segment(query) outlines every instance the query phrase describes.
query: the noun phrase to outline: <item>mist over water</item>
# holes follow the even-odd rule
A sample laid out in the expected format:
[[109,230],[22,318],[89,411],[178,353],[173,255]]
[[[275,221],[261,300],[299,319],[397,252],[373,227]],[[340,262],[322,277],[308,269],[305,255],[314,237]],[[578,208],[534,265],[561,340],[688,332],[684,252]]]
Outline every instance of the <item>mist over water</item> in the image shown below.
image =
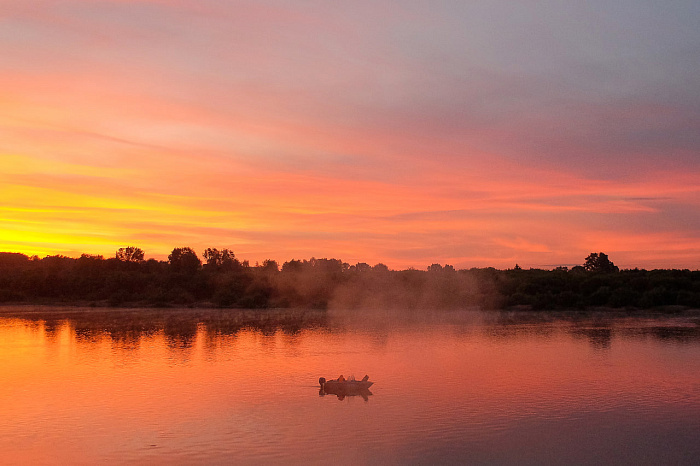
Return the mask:
[[[10,463],[79,464],[136,462],[229,464],[334,462],[345,464],[497,463],[502,464],[693,464],[700,455],[700,317],[694,312],[672,316],[648,314],[611,317],[602,313],[564,312],[495,312],[400,309],[261,311],[181,309],[141,310],[4,307],[0,319],[0,457]],[[318,377],[334,378],[340,375],[368,376],[375,382],[368,397],[319,395]]]
[[481,289],[487,287],[488,283],[479,283],[472,275],[453,273],[428,273],[412,270],[390,273],[371,273],[358,276],[354,281],[343,283],[335,289],[329,304],[330,309],[345,309],[410,311],[415,310],[423,311],[433,309],[463,309],[476,306],[482,302],[479,301]]

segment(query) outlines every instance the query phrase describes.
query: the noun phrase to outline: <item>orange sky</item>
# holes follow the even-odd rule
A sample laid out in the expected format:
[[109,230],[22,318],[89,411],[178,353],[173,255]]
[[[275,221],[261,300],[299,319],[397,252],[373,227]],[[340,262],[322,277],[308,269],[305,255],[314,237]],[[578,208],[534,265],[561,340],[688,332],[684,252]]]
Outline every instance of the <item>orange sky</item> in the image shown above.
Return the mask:
[[111,256],[118,247],[137,245],[150,257],[162,259],[176,246],[231,248],[243,260],[336,257],[348,262],[385,263],[393,268],[424,267],[436,261],[462,267],[545,267],[580,264],[590,251],[605,251],[618,266],[698,268],[700,257],[700,99],[697,93],[700,43],[692,3],[630,11],[615,10],[601,23],[594,9],[562,1],[537,15],[538,4],[510,7],[500,0],[467,6],[410,1],[398,12],[386,1],[334,7],[314,1],[295,7],[282,2],[35,1],[31,3],[1,0],[0,10],[0,250],[40,255],[93,253]]

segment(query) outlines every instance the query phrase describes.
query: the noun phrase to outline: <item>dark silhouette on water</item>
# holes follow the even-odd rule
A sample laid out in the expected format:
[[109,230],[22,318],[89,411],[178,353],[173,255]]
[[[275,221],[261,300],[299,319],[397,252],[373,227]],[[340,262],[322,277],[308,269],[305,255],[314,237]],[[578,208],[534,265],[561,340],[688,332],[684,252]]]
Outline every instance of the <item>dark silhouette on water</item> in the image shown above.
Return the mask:
[[331,394],[336,395],[339,400],[343,400],[347,396],[361,396],[366,402],[372,394],[369,389],[374,383],[369,381],[369,376],[365,375],[360,381],[355,380],[352,376],[350,380],[346,380],[342,375],[337,379],[331,379],[327,380],[323,377],[319,377],[319,386],[320,384],[319,396],[324,396],[327,394]]

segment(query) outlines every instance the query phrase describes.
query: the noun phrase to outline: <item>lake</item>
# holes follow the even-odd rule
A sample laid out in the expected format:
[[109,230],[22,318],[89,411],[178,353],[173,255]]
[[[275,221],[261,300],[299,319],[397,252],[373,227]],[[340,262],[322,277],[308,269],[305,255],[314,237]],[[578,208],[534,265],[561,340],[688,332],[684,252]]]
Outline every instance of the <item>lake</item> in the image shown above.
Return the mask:
[[[152,310],[7,307],[0,309],[0,461],[4,464],[93,464],[97,463],[234,464],[352,464],[697,464],[700,460],[700,314],[691,312],[676,315],[607,313],[448,312],[400,313],[386,311],[344,312],[174,309]],[[360,378],[367,373],[374,384],[365,396],[322,394],[317,379],[342,375]]]

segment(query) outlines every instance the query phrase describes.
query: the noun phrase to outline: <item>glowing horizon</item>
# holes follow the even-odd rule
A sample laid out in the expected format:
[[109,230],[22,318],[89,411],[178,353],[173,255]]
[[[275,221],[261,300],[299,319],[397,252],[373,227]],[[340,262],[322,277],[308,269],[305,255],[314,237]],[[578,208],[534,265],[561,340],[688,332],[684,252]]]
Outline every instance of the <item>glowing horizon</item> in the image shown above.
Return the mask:
[[700,60],[699,8],[694,2],[613,7],[607,3],[486,1],[471,4],[407,1],[400,10],[383,1],[338,6],[312,1],[293,7],[284,2],[122,1],[23,2],[0,0],[0,109],[0,250],[38,255],[91,253],[111,257],[118,247],[136,245],[150,258],[164,259],[174,247],[190,246],[200,255],[205,247],[230,248],[241,260],[258,261],[333,257],[348,262],[384,263],[392,268],[424,268],[434,262],[461,267],[550,267],[582,263],[587,253],[603,251],[621,268],[700,268],[700,97],[697,92]]

